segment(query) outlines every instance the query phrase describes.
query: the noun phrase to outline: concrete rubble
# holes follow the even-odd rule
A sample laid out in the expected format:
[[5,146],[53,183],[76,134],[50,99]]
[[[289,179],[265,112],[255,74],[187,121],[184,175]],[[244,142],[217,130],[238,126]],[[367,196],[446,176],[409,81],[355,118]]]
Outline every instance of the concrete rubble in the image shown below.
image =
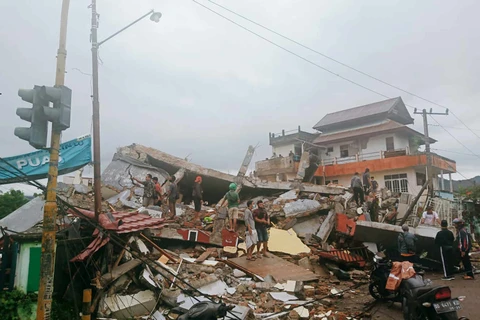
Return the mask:
[[[376,238],[370,232],[377,224],[387,228],[384,223],[370,222],[368,202],[360,215],[351,195],[345,188],[320,186],[298,183],[269,183],[244,180],[240,195],[242,202],[239,207],[239,225],[236,233],[226,230],[226,214],[216,206],[236,177],[202,167],[153,149],[137,145],[119,149],[102,178],[105,192],[103,207],[106,213],[103,226],[125,241],[125,247],[107,247],[108,240],[96,240],[81,258],[91,257],[100,261],[109,254],[102,273],[97,272],[92,282],[96,290],[93,301],[99,316],[112,319],[127,319],[145,317],[152,319],[166,319],[169,311],[178,306],[188,310],[197,302],[212,299],[235,305],[234,315],[241,319],[370,319],[363,307],[372,301],[365,286],[369,278],[364,269],[373,255],[368,249],[375,246]],[[243,220],[247,200],[263,200],[272,222],[268,247],[270,257],[249,261],[245,259],[245,227]],[[176,204],[177,216],[167,220],[168,205],[146,207],[141,207],[143,190],[131,184],[131,176],[141,179],[148,173],[158,176],[161,184],[178,171],[177,179],[181,195]],[[91,188],[65,185],[61,184],[57,194],[87,214],[93,210],[93,194]],[[202,175],[204,182],[205,202],[201,209],[200,219],[195,220],[195,214],[191,199],[191,186],[196,175]],[[379,221],[392,211],[397,199],[383,189],[378,217]],[[100,237],[99,232],[90,230],[86,236]],[[398,234],[398,226],[391,226]]]

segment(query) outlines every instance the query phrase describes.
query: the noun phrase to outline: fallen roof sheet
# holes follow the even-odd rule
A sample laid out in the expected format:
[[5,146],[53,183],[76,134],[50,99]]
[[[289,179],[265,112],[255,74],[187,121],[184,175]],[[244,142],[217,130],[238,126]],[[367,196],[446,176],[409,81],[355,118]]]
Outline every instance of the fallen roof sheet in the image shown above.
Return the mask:
[[251,274],[255,274],[264,278],[268,275],[270,275],[278,282],[284,282],[289,280],[300,281],[311,281],[318,280],[318,276],[312,272],[278,257],[270,253],[270,258],[263,258],[252,261],[246,260],[246,257],[241,257],[227,260],[227,262],[233,262],[234,264],[239,266],[243,269],[247,269]]
[[[129,212],[113,212],[112,215],[115,221],[111,221],[106,214],[100,214],[99,221],[103,228],[116,231],[119,234],[140,231],[147,229],[152,229],[159,228],[163,226],[165,220],[161,218],[154,218],[146,214],[140,213],[137,211],[133,211]],[[82,209],[77,209],[84,215],[89,218],[93,219],[95,215],[93,211],[86,210]],[[68,212],[77,216],[81,217],[83,216],[72,210]]]
[[[0,226],[14,232],[23,232],[31,228],[43,220],[44,207],[45,201],[42,197],[36,197],[24,205],[0,220]],[[0,233],[0,239],[2,236]]]

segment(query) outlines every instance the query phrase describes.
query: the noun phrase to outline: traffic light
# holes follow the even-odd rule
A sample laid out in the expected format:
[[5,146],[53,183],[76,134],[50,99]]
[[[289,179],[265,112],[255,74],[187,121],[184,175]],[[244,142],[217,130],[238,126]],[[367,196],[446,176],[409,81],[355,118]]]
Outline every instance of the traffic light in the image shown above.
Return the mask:
[[49,107],[49,105],[43,107],[44,113],[47,119],[52,122],[55,130],[63,131],[70,127],[71,105],[71,101],[72,93],[71,89],[65,86],[49,87],[43,86],[40,91],[42,96],[45,100],[53,103],[53,108]]
[[15,128],[14,133],[19,138],[27,141],[35,148],[40,149],[46,147],[48,131],[48,120],[45,118],[43,110],[45,103],[42,99],[40,93],[40,86],[34,86],[34,89],[19,89],[18,94],[23,100],[32,104],[32,108],[17,108],[16,114],[23,120],[30,122],[31,124],[30,128],[23,127]]
[[[18,94],[23,100],[32,104],[32,108],[17,108],[16,114],[22,119],[31,123],[30,128],[15,128],[14,134],[18,137],[29,142],[34,147],[38,149],[45,148],[47,144],[48,128],[48,121],[52,122],[54,130],[58,131],[62,131],[70,127],[71,103],[72,90],[67,87],[63,86],[54,87],[40,86],[35,85],[33,89],[19,89]],[[53,108],[49,106],[51,101],[53,104]]]

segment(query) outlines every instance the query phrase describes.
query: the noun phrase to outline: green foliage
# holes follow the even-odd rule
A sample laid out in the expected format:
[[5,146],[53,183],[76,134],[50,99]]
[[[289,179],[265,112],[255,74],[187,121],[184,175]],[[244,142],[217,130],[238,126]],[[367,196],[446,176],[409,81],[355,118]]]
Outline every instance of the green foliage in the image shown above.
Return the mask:
[[[23,320],[27,315],[31,315],[34,311],[37,301],[38,294],[30,293],[26,294],[17,290],[13,291],[6,291],[0,292],[0,313],[2,320]],[[52,306],[52,313],[51,320],[69,320],[78,319],[78,316],[76,315],[72,304],[65,301],[60,301],[56,299],[53,299]]]
[[409,138],[409,142],[410,152],[413,154],[417,154],[419,151],[420,146],[424,143],[424,140],[421,138],[417,136],[412,136]]
[[28,202],[29,200],[25,198],[23,192],[19,190],[10,190],[10,191],[0,195],[0,219],[6,216],[22,206]]
[[473,199],[480,199],[480,186],[475,185],[470,187],[464,188],[460,188],[458,192],[460,195],[466,197],[464,198]]
[[26,294],[17,290],[12,291],[6,291],[0,292],[0,312],[2,319],[9,320],[23,320],[17,311],[22,310],[24,314],[27,314],[33,312],[33,308],[37,300],[37,295],[32,293]]

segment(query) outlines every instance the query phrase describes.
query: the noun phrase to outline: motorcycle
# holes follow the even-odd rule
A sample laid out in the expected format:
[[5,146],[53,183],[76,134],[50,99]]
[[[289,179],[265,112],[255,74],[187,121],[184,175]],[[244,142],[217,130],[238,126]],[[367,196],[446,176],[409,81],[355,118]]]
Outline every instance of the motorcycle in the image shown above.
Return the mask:
[[219,318],[224,318],[227,314],[229,312],[235,308],[235,306],[228,306],[224,303],[217,303],[209,301],[205,301],[194,304],[189,310],[178,307],[171,310],[175,313],[182,314],[176,320],[215,320]]
[[398,302],[402,303],[402,309],[404,320],[456,320],[460,319],[467,320],[465,317],[458,318],[457,311],[461,309],[460,302],[466,297],[461,297],[452,299],[449,286],[433,286],[430,280],[425,280],[423,276],[423,271],[417,273],[414,277],[402,281],[397,291],[392,291],[385,289],[392,265],[391,261],[384,259],[382,253],[375,255],[373,267],[370,277],[369,292],[375,300]]
[[383,253],[378,253],[373,259],[373,267],[370,276],[369,292],[372,297],[377,300],[384,301],[403,302],[399,290],[395,291],[391,291],[386,289],[387,281],[392,267],[392,263],[384,257]]

